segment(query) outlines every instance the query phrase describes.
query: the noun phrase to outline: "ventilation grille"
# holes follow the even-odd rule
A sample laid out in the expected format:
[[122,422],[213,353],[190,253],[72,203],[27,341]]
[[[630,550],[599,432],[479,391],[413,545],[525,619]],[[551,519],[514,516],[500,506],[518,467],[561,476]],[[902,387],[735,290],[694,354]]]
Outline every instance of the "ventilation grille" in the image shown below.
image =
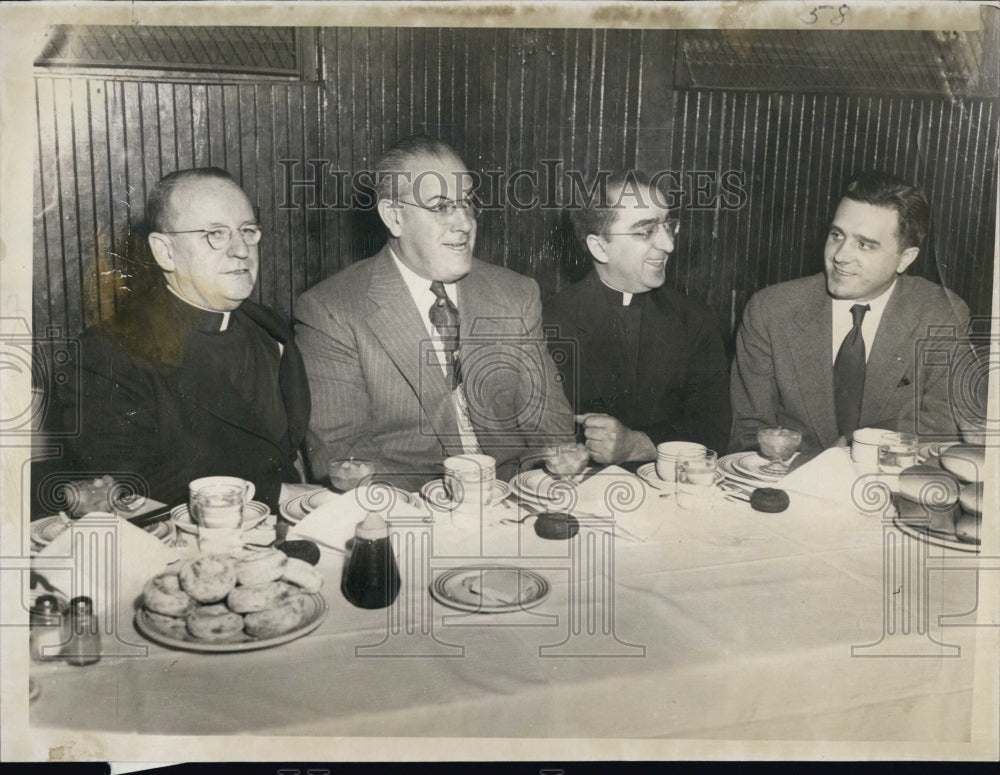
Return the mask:
[[691,31],[681,34],[678,52],[677,83],[679,87],[799,91],[830,90],[896,92],[912,94],[997,97],[998,84],[995,57],[989,55],[988,46],[998,47],[995,23],[978,30],[937,32],[782,30]]
[[172,70],[187,71],[194,70],[281,76],[299,76],[301,69],[299,50],[299,29],[288,27],[188,27],[54,25],[51,30],[42,54],[34,63],[40,67],[57,67]]

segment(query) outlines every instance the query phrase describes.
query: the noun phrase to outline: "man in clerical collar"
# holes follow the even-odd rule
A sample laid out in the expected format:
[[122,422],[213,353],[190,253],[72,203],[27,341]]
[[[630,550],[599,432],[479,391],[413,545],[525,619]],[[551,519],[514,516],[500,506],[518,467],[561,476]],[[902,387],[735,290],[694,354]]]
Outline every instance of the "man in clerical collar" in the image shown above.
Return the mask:
[[544,311],[546,330],[550,332],[568,397],[574,405],[593,461],[606,464],[655,460],[657,443],[675,440],[698,442],[716,450],[725,444],[729,429],[728,375],[722,337],[712,312],[702,303],[664,284],[666,264],[675,247],[679,229],[661,194],[642,171],[627,169],[598,180],[595,197],[570,211],[575,233],[592,260],[593,270],[588,276],[546,300]]
[[144,489],[152,498],[172,504],[187,501],[187,484],[195,478],[217,475],[237,476],[255,483],[256,497],[276,509],[283,482],[299,482],[298,453],[309,420],[309,395],[304,369],[289,326],[272,311],[250,300],[258,275],[261,231],[251,202],[231,175],[217,167],[175,171],[158,182],[149,195],[146,212],[149,247],[163,277],[149,292],[129,301],[119,313],[84,332],[80,339],[79,380],[69,380],[59,397],[64,424],[79,423],[79,434],[71,440],[63,465],[66,470],[107,473],[131,489]]
[[496,458],[498,477],[513,475],[515,461],[550,444],[572,440],[573,421],[542,334],[540,292],[534,280],[473,258],[477,229],[472,176],[455,150],[437,138],[413,135],[388,150],[376,164],[378,213],[388,233],[387,245],[374,256],[350,266],[301,295],[296,304],[296,333],[307,369],[314,406],[308,445],[314,476],[324,477],[328,460],[350,456],[374,459],[380,472],[394,475],[395,482],[410,488],[441,475],[443,458],[456,454],[481,452]]
[[[847,187],[830,223],[824,253],[824,272],[771,286],[756,293],[748,302],[737,337],[732,376],[733,429],[730,448],[739,450],[757,447],[756,431],[763,426],[784,425],[802,430],[802,450],[812,452],[847,443],[857,428],[874,427],[938,438],[959,437],[949,386],[952,366],[962,361],[950,348],[959,346],[969,324],[969,307],[953,293],[932,282],[904,274],[917,257],[930,226],[930,205],[921,189],[893,175],[876,171],[859,175]],[[920,358],[921,341],[938,337],[930,358]]]

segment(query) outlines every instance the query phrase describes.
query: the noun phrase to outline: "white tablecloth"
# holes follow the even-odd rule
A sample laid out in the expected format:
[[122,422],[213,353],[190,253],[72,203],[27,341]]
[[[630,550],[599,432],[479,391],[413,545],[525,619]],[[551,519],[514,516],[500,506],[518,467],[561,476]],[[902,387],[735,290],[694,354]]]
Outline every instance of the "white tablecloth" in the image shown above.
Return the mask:
[[[320,563],[330,612],[318,631],[278,648],[235,654],[202,654],[171,650],[145,641],[125,620],[119,638],[149,647],[145,658],[111,659],[81,669],[62,664],[32,665],[42,694],[29,709],[32,727],[150,734],[594,738],[695,738],[699,739],[960,742],[970,740],[976,627],[941,624],[975,625],[977,596],[975,557],[912,542],[907,551],[921,551],[920,580],[887,563],[903,544],[889,522],[830,501],[795,492],[789,511],[767,515],[719,498],[709,510],[685,511],[650,487],[644,491],[663,524],[645,543],[610,535],[605,522],[582,520],[581,533],[571,541],[545,541],[535,536],[530,519],[520,526],[502,520],[520,517],[516,504],[494,506],[481,521],[464,521],[439,541],[426,523],[407,526],[397,546],[405,581],[394,609],[369,611],[353,608],[338,591],[344,555],[325,548]],[[530,611],[494,615],[461,613],[431,602],[426,586],[437,575],[454,566],[493,563],[532,567],[552,584],[549,597]],[[826,463],[820,458],[807,464],[815,473]]]

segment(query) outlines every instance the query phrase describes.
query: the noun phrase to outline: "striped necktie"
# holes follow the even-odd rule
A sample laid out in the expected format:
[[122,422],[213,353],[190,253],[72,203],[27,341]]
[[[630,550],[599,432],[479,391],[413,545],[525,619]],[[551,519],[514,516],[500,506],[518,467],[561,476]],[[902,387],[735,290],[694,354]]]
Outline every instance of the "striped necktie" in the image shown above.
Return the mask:
[[458,355],[459,341],[459,314],[457,309],[445,292],[444,286],[441,281],[433,281],[430,287],[437,299],[429,310],[429,319],[437,331],[445,350],[452,389],[458,388],[462,381],[461,369]]

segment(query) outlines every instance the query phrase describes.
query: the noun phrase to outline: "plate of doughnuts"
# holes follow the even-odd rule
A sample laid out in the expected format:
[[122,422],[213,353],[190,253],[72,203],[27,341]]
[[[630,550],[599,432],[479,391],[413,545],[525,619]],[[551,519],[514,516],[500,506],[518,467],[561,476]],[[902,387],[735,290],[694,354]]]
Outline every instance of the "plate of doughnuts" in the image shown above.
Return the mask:
[[247,651],[277,646],[300,638],[316,630],[326,617],[328,606],[320,592],[324,579],[310,563],[286,555],[277,549],[265,551],[204,555],[172,567],[150,579],[144,587],[141,604],[135,615],[136,630],[149,640],[171,648],[193,651],[226,653]]

